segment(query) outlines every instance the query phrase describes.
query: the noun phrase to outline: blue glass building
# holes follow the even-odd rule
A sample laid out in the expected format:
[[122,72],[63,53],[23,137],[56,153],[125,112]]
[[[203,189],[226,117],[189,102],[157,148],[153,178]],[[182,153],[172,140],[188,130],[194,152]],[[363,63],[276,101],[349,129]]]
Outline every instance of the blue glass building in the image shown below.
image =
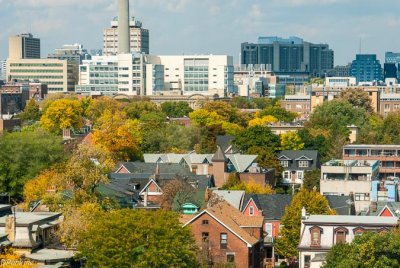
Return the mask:
[[357,83],[364,82],[368,82],[381,81],[383,80],[382,69],[380,62],[377,58],[376,54],[357,54],[355,61],[354,59],[351,66],[350,75],[357,78]]

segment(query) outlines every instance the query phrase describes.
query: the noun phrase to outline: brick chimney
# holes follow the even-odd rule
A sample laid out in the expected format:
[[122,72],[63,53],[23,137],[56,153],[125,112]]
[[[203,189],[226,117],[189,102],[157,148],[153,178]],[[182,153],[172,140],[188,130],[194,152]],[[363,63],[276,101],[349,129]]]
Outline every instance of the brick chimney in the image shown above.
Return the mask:
[[14,215],[10,215],[6,217],[6,221],[5,232],[8,237],[8,238],[11,242],[15,242],[15,234],[16,230],[15,221],[15,217]]

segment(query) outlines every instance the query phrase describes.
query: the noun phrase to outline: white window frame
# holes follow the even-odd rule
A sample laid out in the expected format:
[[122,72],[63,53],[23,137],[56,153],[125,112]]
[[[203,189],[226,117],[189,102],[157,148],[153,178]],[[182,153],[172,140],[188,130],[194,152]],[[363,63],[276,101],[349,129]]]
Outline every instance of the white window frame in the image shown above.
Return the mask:
[[307,160],[302,160],[298,161],[298,166],[304,168],[310,167],[309,166],[309,161]]
[[281,160],[280,163],[282,167],[288,167],[289,165],[289,161],[287,160]]
[[249,215],[252,216],[254,215],[254,207],[252,206],[250,206],[249,211]]
[[[267,237],[272,237],[273,235],[273,227],[272,223],[265,223],[265,232],[267,233]],[[269,228],[270,232],[269,234],[268,230]]]
[[[285,179],[289,180],[290,178],[290,171],[284,171],[283,174],[283,179]],[[287,174],[287,178],[286,176]]]

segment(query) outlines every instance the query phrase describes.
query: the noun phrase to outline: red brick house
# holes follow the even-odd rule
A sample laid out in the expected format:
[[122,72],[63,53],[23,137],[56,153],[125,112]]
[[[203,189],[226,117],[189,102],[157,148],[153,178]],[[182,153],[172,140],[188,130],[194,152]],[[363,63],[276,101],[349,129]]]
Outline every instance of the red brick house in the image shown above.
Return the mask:
[[248,267],[255,268],[259,268],[263,267],[264,252],[263,247],[263,233],[262,229],[263,223],[263,216],[257,216],[248,217],[244,215],[237,209],[226,202],[222,201],[211,207],[204,210],[185,223],[184,226],[190,225],[197,244],[202,252],[203,258],[207,259],[210,264],[217,264],[232,263],[237,267],[243,268]]

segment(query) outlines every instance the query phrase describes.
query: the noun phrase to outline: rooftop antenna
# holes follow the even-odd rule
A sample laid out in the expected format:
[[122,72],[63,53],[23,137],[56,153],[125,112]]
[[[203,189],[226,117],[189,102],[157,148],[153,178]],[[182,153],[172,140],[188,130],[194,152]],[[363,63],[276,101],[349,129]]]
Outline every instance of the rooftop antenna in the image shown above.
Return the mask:
[[359,44],[359,54],[363,53],[362,52],[362,40],[360,37]]

